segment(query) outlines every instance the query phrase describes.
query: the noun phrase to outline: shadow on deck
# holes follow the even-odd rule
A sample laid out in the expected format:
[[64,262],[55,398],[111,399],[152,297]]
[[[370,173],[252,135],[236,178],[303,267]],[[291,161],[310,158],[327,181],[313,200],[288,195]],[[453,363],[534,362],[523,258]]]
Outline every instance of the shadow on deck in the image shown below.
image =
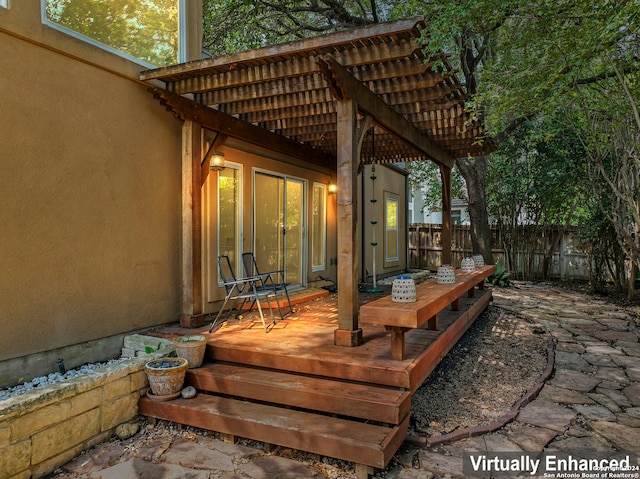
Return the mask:
[[[443,310],[439,316],[438,330],[414,329],[405,334],[405,360],[392,360],[389,335],[383,326],[363,324],[363,345],[351,348],[333,345],[334,331],[337,327],[337,295],[333,294],[298,305],[295,312],[277,324],[266,334],[256,313],[249,313],[239,320],[232,319],[209,335],[208,325],[198,329],[168,328],[153,333],[165,337],[203,332],[209,338],[204,366],[188,371],[186,384],[195,386],[199,393],[194,399],[157,402],[144,398],[140,400],[140,413],[147,416],[220,432],[229,437],[238,436],[355,462],[358,477],[366,477],[372,468],[384,468],[405,438],[409,422],[411,396],[491,301],[491,290],[476,290],[475,298],[460,297],[459,311]],[[361,302],[373,298],[369,295],[361,295]]]

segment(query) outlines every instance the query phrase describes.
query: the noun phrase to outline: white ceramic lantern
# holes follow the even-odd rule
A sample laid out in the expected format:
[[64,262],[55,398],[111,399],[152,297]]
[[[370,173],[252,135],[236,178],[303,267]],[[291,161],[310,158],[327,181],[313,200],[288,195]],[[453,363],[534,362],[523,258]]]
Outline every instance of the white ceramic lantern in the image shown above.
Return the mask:
[[416,289],[414,280],[409,275],[400,275],[392,282],[392,302],[416,302]]
[[461,271],[464,272],[471,272],[475,271],[475,263],[474,259],[468,257],[461,260]]
[[479,254],[475,255],[474,254],[472,259],[473,259],[476,268],[483,267],[485,266],[485,264],[483,256]]
[[453,268],[449,265],[446,264],[439,267],[437,271],[437,283],[442,284],[451,284],[455,283],[455,272]]

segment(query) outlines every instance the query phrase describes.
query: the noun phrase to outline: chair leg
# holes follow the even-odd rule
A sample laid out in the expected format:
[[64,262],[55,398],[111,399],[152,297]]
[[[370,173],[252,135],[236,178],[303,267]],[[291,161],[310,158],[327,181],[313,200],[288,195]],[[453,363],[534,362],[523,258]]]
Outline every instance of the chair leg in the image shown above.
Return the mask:
[[[224,301],[214,320],[211,324],[209,330],[210,334],[213,330],[220,316],[228,302],[230,298],[231,297],[227,296]],[[229,313],[231,311],[227,312],[227,318],[225,319],[228,319]],[[235,307],[235,302],[234,305]]]
[[293,311],[293,307],[291,302],[287,288],[284,285],[284,290],[287,300],[289,307],[289,312],[286,314],[291,314],[295,311]]

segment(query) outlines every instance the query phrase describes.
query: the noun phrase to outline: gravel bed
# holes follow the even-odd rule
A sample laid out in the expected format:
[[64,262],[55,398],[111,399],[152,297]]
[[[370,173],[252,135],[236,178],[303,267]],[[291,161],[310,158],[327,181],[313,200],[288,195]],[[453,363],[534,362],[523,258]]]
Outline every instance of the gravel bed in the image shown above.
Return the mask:
[[0,401],[32,391],[39,389],[67,380],[92,373],[104,367],[121,362],[128,358],[120,358],[102,362],[91,363],[63,372],[53,372],[45,376],[37,377],[30,381],[22,383],[12,387],[0,389]]
[[494,306],[489,306],[412,397],[410,432],[415,435],[432,437],[452,432],[458,429],[487,424],[508,413],[511,408],[537,381],[547,366],[547,348],[548,334],[538,325]]

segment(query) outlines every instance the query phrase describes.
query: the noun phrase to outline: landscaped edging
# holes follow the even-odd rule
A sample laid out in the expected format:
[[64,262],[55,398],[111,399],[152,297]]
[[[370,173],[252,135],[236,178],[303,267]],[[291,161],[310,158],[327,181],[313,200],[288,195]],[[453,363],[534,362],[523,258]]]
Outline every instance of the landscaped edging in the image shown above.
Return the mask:
[[547,343],[547,366],[534,386],[519,400],[512,406],[509,412],[490,423],[466,428],[454,431],[450,433],[432,437],[416,436],[410,436],[406,439],[409,443],[423,447],[432,447],[437,445],[451,443],[459,440],[478,436],[494,432],[514,421],[522,408],[531,402],[536,399],[546,382],[553,374],[555,367],[555,348],[556,342],[553,336],[549,336]]
[[26,479],[43,477],[69,461],[85,450],[111,438],[117,426],[136,417],[138,413],[138,401],[148,388],[148,381],[144,368],[147,360],[167,355],[168,351],[164,348],[151,354],[143,354],[106,366],[92,373],[38,389],[0,402],[0,479]]

